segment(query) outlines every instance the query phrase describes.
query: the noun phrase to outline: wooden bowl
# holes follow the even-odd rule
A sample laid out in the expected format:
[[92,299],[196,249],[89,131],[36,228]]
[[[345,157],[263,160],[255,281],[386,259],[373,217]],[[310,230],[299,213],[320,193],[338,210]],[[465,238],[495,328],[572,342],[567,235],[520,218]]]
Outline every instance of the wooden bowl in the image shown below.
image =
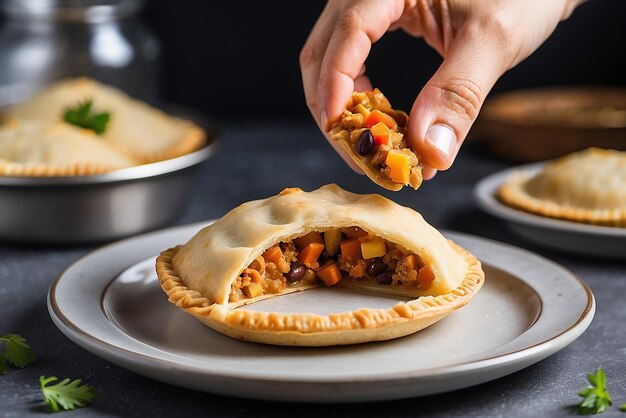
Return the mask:
[[491,151],[500,156],[515,162],[529,162],[554,158],[592,146],[622,150],[626,150],[626,87],[561,87],[521,90],[501,94],[487,100],[476,124],[470,133],[470,138],[482,140]]

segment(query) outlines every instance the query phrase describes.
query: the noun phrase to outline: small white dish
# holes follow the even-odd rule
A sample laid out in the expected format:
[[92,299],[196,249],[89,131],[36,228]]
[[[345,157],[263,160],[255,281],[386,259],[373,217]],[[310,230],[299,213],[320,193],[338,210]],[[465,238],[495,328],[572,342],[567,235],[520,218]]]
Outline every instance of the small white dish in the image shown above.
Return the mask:
[[[458,233],[446,234],[483,260],[486,276],[486,284],[470,304],[434,325],[413,335],[391,341],[339,347],[309,348],[269,346],[231,339],[210,329],[169,303],[159,286],[154,271],[154,257],[162,250],[186,241],[204,225],[194,224],[147,234],[108,245],[85,256],[68,268],[50,287],[47,306],[54,322],[64,334],[87,350],[130,370],[168,383],[221,394],[270,400],[329,402],[368,401],[403,398],[449,391],[489,381],[514,372],[543,359],[570,344],[588,327],[595,311],[594,297],[588,287],[569,271],[538,255],[501,243]],[[361,306],[386,306],[396,303],[391,298],[361,293],[355,294],[343,289],[315,289],[255,304],[255,309],[323,312],[343,310]]]
[[539,171],[545,163],[534,163],[503,170],[490,175],[482,179],[474,188],[474,194],[477,204],[484,210],[492,215],[508,221],[512,230],[524,238],[545,247],[589,256],[593,256],[626,259],[626,228],[593,225],[549,218],[529,213],[508,206],[497,200],[496,193],[500,186],[515,172],[525,171],[533,175]]

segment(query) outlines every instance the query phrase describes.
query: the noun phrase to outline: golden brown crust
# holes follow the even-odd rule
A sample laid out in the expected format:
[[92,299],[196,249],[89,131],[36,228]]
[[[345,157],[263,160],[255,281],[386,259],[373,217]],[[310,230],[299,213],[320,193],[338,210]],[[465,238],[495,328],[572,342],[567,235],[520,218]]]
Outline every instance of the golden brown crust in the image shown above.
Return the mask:
[[82,176],[95,175],[117,170],[124,167],[85,162],[74,163],[63,166],[53,166],[42,164],[23,164],[4,161],[0,161],[0,176],[31,177],[51,177],[74,176]]
[[574,222],[617,227],[626,227],[626,206],[622,203],[626,197],[626,187],[623,179],[626,179],[626,153],[592,148],[588,150],[572,154],[549,163],[541,172],[534,176],[527,172],[514,173],[498,190],[497,197],[508,206],[537,215]]
[[192,315],[213,329],[235,338],[269,344],[304,346],[320,346],[352,344],[373,341],[382,341],[411,334],[432,324],[468,303],[481,287],[484,282],[484,275],[479,261],[468,252],[455,244],[451,243],[454,251],[467,262],[468,269],[459,286],[448,293],[437,296],[423,296],[405,303],[399,303],[390,309],[363,309],[326,315],[310,314],[289,314],[253,311],[242,309],[228,309],[221,304],[212,303],[198,292],[187,288],[172,264],[172,260],[181,247],[176,247],[162,252],[156,262],[156,270],[162,288],[166,293],[170,302]]

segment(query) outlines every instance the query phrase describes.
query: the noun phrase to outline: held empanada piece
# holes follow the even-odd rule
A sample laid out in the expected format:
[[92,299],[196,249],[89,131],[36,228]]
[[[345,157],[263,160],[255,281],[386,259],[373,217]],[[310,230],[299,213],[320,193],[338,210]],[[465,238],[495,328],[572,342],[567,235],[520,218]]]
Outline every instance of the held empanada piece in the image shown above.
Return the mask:
[[[288,188],[276,196],[243,204],[197,234],[186,244],[163,252],[157,259],[156,267],[161,286],[171,302],[215,330],[235,338],[270,344],[312,346],[340,345],[392,339],[412,333],[430,325],[469,302],[483,284],[484,276],[480,263],[474,256],[445,238],[416,212],[378,195],[361,195],[350,193],[335,185],[328,185],[311,192]],[[361,309],[327,315],[259,312],[245,309],[245,304],[323,285],[334,285],[412,297],[410,302],[400,302],[391,309]]]
[[74,107],[86,100],[92,100],[95,111],[102,112],[110,112],[111,118],[104,133],[101,138],[142,163],[149,163],[179,156],[193,151],[202,146],[205,139],[204,130],[189,121],[171,116],[139,100],[132,98],[119,89],[102,84],[87,78],[77,78],[60,81],[44,89],[33,97],[9,110],[7,115],[12,118],[37,120],[49,123],[61,122],[65,108]]
[[35,121],[24,121],[12,120],[0,128],[0,175],[7,176],[59,176],[92,175],[133,166],[138,163],[112,147],[108,143],[104,142],[92,131],[83,129],[59,122],[49,125]]
[[329,134],[331,140],[338,143],[373,182],[389,190],[396,191],[402,189],[405,185],[417,189],[422,183],[422,167],[416,154],[409,148],[405,137],[408,119],[408,115],[400,110],[394,110],[387,99],[377,88],[372,91],[360,92],[354,92],[349,103],[339,121],[333,125]]
[[516,173],[498,190],[498,197],[507,205],[538,215],[576,222],[619,227],[626,227],[626,152],[593,148],[571,154],[550,162],[538,173],[531,177],[525,172]]

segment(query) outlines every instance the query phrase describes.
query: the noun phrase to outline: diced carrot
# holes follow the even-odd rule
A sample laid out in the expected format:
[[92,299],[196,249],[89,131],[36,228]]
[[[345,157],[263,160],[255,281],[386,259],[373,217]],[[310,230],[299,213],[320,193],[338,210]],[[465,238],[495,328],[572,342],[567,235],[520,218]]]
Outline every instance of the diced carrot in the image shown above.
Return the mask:
[[282,252],[279,246],[277,245],[272,247],[271,247],[264,252],[262,256],[266,261],[267,262],[271,262],[277,265],[278,267],[281,257],[282,259]]
[[325,247],[323,243],[313,242],[309,244],[298,254],[297,259],[302,263],[306,265],[310,265],[316,262],[323,251]]
[[341,273],[337,265],[333,262],[329,261],[317,271],[317,275],[319,279],[323,282],[325,286],[331,286],[339,282],[342,278]]
[[324,242],[322,235],[318,232],[313,231],[303,236],[294,239],[294,243],[297,248],[301,251],[311,243],[316,243],[323,244]]
[[342,257],[347,260],[358,260],[362,258],[361,249],[361,243],[359,238],[352,238],[342,242],[340,246],[341,250]]
[[385,124],[389,129],[393,130],[397,130],[397,123],[393,117],[377,109],[372,111],[366,118],[364,122],[366,127],[371,128],[375,125],[381,122]]
[[390,130],[382,121],[371,127],[371,132],[374,138],[374,142],[379,145],[388,145],[389,141]]
[[364,237],[368,235],[368,233],[359,227],[353,226],[355,227],[349,227],[341,228],[341,232],[345,234],[349,238],[357,238]]
[[395,182],[404,184],[408,184],[409,180],[410,171],[409,160],[408,155],[398,150],[390,150],[387,155],[385,163],[389,168],[389,177]]
[[425,266],[420,269],[418,273],[417,280],[420,286],[424,289],[428,289],[432,284],[435,278],[435,276],[431,268],[427,266]]

